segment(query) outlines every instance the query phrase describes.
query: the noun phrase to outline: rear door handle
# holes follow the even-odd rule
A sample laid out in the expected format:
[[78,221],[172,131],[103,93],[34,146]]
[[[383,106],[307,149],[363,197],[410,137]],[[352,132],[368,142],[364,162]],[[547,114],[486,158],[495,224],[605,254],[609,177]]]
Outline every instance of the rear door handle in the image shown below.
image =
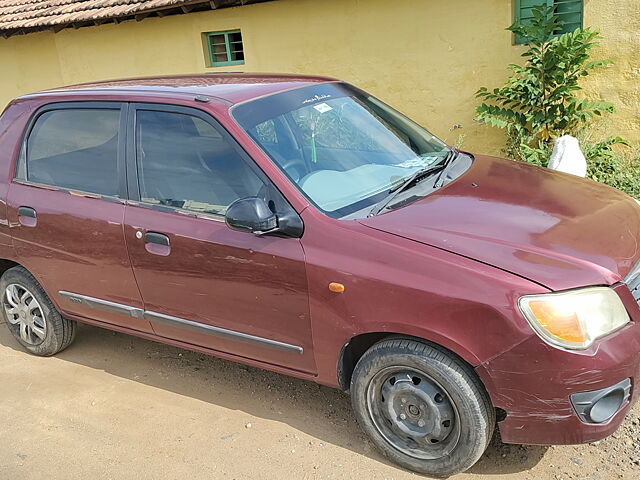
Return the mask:
[[154,232],[147,232],[144,236],[145,243],[151,243],[165,246],[170,247],[170,242],[169,237],[166,235]]
[[24,226],[33,227],[37,224],[37,214],[34,208],[25,206],[18,207],[18,219],[20,224]]
[[164,234],[153,232],[145,232],[144,237],[145,247],[146,251],[154,255],[167,256],[170,254],[171,250],[170,244],[170,240],[168,236]]

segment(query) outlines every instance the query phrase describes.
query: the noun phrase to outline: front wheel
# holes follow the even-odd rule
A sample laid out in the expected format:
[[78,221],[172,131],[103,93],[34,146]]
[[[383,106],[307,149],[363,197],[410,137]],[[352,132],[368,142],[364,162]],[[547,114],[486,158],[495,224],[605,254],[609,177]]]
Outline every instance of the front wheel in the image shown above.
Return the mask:
[[356,365],[351,382],[352,403],[358,422],[376,445],[388,458],[408,469],[433,476],[446,477],[469,469],[483,454],[491,438],[495,425],[495,412],[483,387],[470,367],[444,349],[408,339],[392,339],[379,342],[366,352]]

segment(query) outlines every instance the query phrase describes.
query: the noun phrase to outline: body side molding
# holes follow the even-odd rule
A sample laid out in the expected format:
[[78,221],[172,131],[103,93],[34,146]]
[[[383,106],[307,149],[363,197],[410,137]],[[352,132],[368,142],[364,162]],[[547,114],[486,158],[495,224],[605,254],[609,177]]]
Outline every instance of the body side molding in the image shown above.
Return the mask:
[[304,353],[302,347],[270,339],[200,323],[151,311],[146,311],[142,309],[97,298],[60,290],[58,293],[69,301],[84,305],[90,308],[103,310],[121,314],[137,318],[143,318],[151,322],[159,322],[167,324],[171,326],[193,330],[197,332],[229,339],[246,343],[250,343],[273,349],[300,354]]
[[59,295],[74,303],[82,304],[90,308],[108,311],[110,312],[122,314],[136,318],[143,318],[144,310],[139,308],[113,302],[101,299],[65,291],[58,291]]
[[200,333],[227,338],[242,342],[256,344],[264,347],[300,354],[304,353],[302,347],[282,342],[222,328],[208,325],[150,311],[144,311],[144,318],[152,322],[154,321],[164,323],[171,326],[184,328],[196,331]]

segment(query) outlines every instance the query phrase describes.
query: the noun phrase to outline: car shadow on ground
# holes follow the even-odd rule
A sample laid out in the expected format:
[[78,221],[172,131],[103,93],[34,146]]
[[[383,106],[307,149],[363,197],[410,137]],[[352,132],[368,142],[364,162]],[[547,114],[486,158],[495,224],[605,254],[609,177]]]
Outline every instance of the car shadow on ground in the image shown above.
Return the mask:
[[[380,454],[361,431],[353,418],[348,394],[310,382],[155,342],[87,325],[80,325],[74,343],[66,350],[58,354],[57,358],[87,367],[104,371],[112,375],[230,409],[242,411],[252,416],[284,423],[321,441],[345,448],[388,465],[393,465]],[[468,473],[480,475],[513,474],[531,469],[544,457],[547,447],[510,445],[503,444],[496,433],[483,457]],[[12,337],[4,325],[0,325],[0,344],[27,354]]]

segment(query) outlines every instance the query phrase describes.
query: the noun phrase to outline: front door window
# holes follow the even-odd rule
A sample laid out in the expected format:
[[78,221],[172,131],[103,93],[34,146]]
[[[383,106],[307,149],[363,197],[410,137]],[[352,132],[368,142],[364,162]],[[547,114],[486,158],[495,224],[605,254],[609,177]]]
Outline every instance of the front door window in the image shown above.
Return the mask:
[[137,115],[137,165],[141,201],[202,213],[223,215],[230,204],[237,199],[259,195],[264,189],[264,183],[240,156],[234,146],[210,124],[198,117],[181,113],[147,110],[138,110]]

